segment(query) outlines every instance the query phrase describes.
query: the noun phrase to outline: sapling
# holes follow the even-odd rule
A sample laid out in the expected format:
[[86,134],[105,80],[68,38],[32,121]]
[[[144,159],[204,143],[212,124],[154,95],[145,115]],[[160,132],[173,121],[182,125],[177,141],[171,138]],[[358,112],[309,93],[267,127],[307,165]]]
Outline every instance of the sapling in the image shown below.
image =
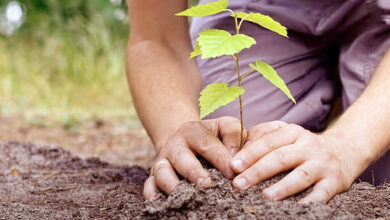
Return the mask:
[[240,33],[241,28],[244,21],[252,22],[259,25],[284,37],[288,37],[287,28],[282,25],[270,17],[259,13],[236,12],[228,8],[228,0],[221,0],[196,6],[176,14],[177,16],[200,17],[209,16],[224,12],[229,12],[234,20],[236,33],[233,35],[224,30],[216,29],[208,29],[200,33],[195,45],[194,50],[190,55],[190,59],[199,56],[203,59],[212,58],[216,58],[222,56],[232,56],[235,62],[237,78],[237,86],[229,87],[227,83],[215,83],[207,85],[207,87],[201,91],[199,100],[200,108],[200,118],[202,119],[219,108],[233,102],[238,97],[240,109],[241,137],[240,148],[244,143],[243,133],[244,129],[243,117],[242,96],[245,91],[240,85],[243,79],[253,73],[258,72],[266,79],[283,92],[295,103],[296,102],[290,91],[281,77],[277,73],[273,67],[263,61],[258,60],[253,64],[249,64],[251,71],[242,74],[240,70],[240,60],[239,56],[241,51],[249,48],[256,44],[256,40],[250,36]]

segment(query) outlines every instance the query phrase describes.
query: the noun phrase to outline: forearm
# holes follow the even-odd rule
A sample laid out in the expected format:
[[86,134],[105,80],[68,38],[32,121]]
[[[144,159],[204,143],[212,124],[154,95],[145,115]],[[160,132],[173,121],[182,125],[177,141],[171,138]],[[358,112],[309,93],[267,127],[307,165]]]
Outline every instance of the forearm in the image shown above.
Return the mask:
[[356,102],[345,112],[335,124],[324,133],[327,134],[338,136],[340,140],[346,140],[343,144],[347,147],[350,146],[358,153],[364,156],[362,161],[358,161],[361,167],[366,167],[377,159],[387,150],[390,143],[390,59],[390,50],[389,50],[378,67],[371,81],[366,89]]
[[202,85],[202,81],[195,61],[189,61],[187,56],[182,55],[187,52],[190,53],[190,47],[182,49],[184,53],[178,53],[158,41],[143,41],[133,44],[129,43],[127,61],[127,75],[135,107],[143,124],[153,141],[156,147],[161,146],[184,122],[192,120],[199,120],[198,98]]

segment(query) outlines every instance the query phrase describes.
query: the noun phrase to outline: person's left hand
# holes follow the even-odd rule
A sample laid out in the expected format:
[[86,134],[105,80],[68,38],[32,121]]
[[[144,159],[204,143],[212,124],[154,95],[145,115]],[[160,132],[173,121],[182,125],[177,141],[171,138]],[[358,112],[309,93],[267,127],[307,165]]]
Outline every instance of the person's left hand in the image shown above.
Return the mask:
[[347,190],[365,168],[365,163],[361,162],[367,159],[362,150],[357,150],[343,144],[339,137],[325,134],[315,134],[295,124],[289,124],[279,121],[275,121],[256,125],[249,130],[247,142],[242,150],[235,155],[231,162],[231,167],[235,172],[240,173],[233,181],[233,186],[238,189],[243,190],[255,185],[284,171],[293,170],[281,180],[263,191],[266,197],[275,200],[281,200],[306,189],[314,184],[313,191],[304,198],[300,200],[301,203],[324,202],[328,201],[337,194]]

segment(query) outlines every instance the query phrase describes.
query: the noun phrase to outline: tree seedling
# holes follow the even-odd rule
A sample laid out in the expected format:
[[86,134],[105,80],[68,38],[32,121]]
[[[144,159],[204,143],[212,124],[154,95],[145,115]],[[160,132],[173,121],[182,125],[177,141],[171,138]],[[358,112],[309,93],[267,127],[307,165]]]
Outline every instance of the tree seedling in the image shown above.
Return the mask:
[[259,25],[284,37],[288,37],[287,32],[287,28],[268,16],[260,13],[256,13],[236,12],[228,8],[228,0],[221,0],[196,6],[176,14],[177,16],[200,17],[209,16],[224,12],[230,12],[235,22],[236,33],[233,35],[224,30],[216,29],[208,29],[200,33],[195,45],[194,50],[190,55],[190,59],[199,56],[203,59],[212,58],[216,58],[222,56],[232,56],[235,62],[238,85],[229,87],[227,83],[215,83],[209,84],[206,88],[201,91],[199,100],[200,108],[200,118],[204,118],[219,108],[232,102],[238,98],[240,107],[241,137],[241,142],[240,147],[244,145],[243,131],[244,127],[243,120],[242,94],[246,91],[241,87],[241,83],[244,78],[255,72],[259,72],[265,78],[284,93],[295,103],[296,102],[290,91],[281,77],[280,77],[272,66],[258,59],[254,64],[249,64],[251,71],[242,74],[240,70],[240,62],[239,55],[242,50],[247,49],[256,44],[256,40],[250,36],[240,33],[241,28],[244,21],[252,22]]

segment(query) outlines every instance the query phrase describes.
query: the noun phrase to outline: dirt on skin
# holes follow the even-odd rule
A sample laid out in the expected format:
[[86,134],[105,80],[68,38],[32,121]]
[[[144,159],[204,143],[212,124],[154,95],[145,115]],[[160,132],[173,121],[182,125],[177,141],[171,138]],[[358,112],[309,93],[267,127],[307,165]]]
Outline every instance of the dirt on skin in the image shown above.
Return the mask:
[[296,202],[304,193],[281,202],[275,202],[265,199],[261,192],[265,187],[277,181],[280,177],[274,178],[246,191],[237,191],[232,188],[230,181],[222,177],[220,173],[213,169],[209,169],[215,186],[208,189],[197,189],[193,184],[183,181],[168,198],[164,193],[158,193],[158,199],[152,202],[145,202],[142,197],[142,185],[149,173],[141,167],[116,166],[103,162],[96,158],[82,159],[76,157],[56,146],[41,146],[11,142],[0,144],[0,219],[367,219],[390,218],[390,186],[386,185],[376,188],[366,183],[355,184],[349,191],[338,196],[328,204],[300,205]]

